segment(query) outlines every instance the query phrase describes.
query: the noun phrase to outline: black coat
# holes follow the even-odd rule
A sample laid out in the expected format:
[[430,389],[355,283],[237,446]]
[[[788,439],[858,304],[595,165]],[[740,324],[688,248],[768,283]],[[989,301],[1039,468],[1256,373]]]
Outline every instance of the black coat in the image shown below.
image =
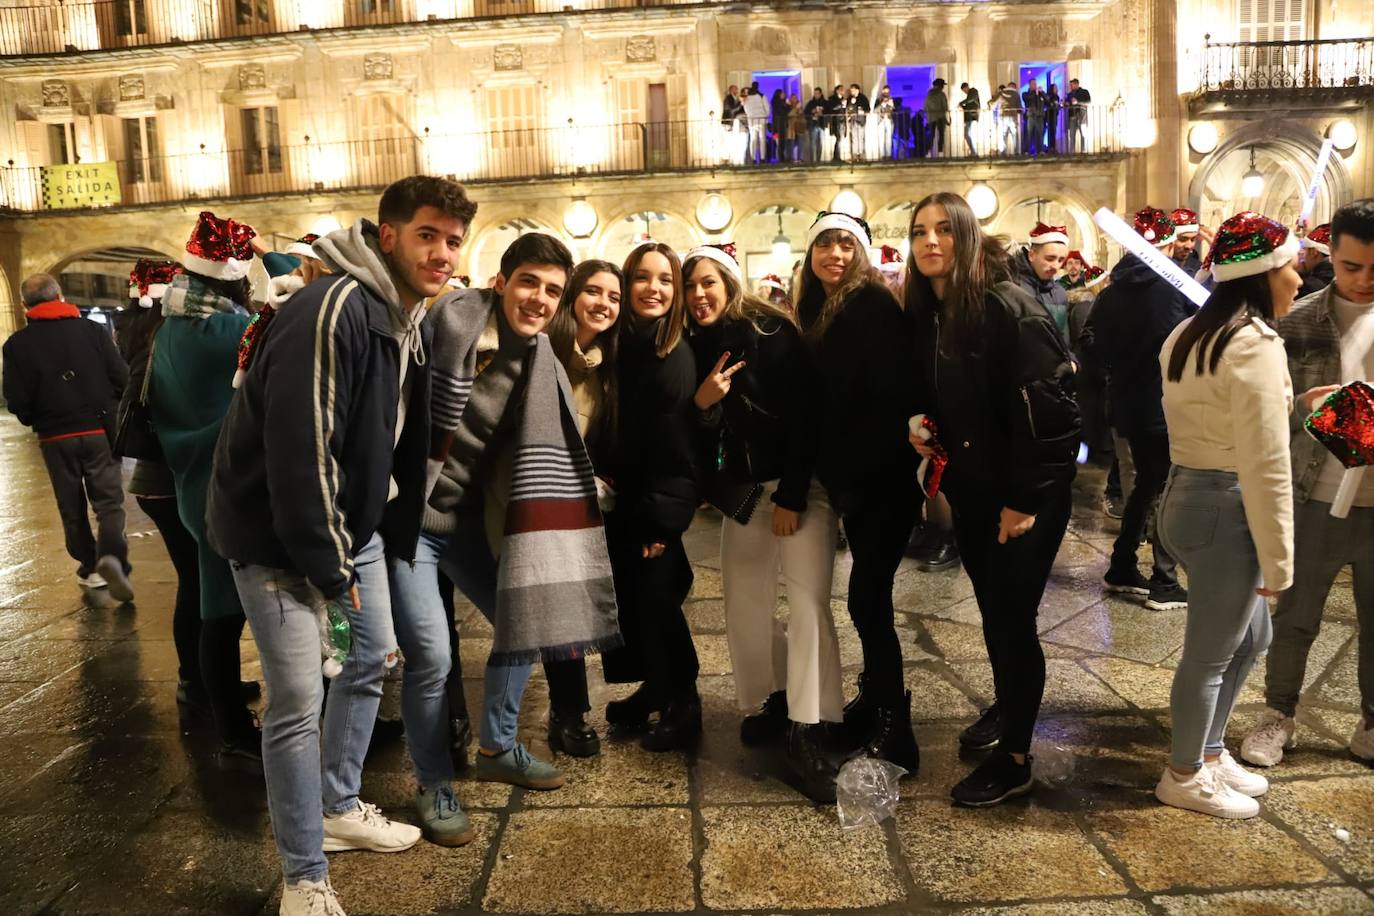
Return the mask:
[[1300,299],[1321,291],[1331,284],[1334,280],[1334,268],[1329,258],[1325,258],[1303,275],[1302,284],[1297,298]]
[[1074,392],[1074,368],[1066,346],[1046,312],[1014,283],[1002,282],[988,293],[980,353],[956,356],[940,351],[940,318],[932,312],[912,315],[920,374],[922,411],[934,419],[939,439],[950,455],[942,486],[958,512],[960,505],[994,503],[1034,516],[1058,488],[1067,486],[1075,475],[1081,421]]
[[[815,474],[826,489],[833,507],[842,516],[888,504],[901,490],[915,490],[918,460],[908,441],[908,419],[916,413],[917,393],[913,344],[906,315],[886,288],[872,283],[855,292],[814,345],[820,382],[818,446]],[[817,306],[802,302],[802,327],[813,328]]]
[[730,391],[723,400],[700,416],[703,433],[702,454],[703,481],[714,473],[723,473],[736,480],[753,482],[780,481],[771,501],[795,512],[804,512],[816,455],[815,404],[819,390],[812,355],[794,324],[770,317],[762,320],[763,334],[748,320],[723,321],[697,330],[691,339],[700,384],[724,352],[731,353],[727,367],[743,360],[746,365],[732,376]]
[[608,476],[617,493],[615,513],[622,527],[627,526],[642,544],[679,539],[691,523],[700,501],[696,453],[699,443],[692,400],[697,386],[695,360],[685,337],[666,357],[657,357],[655,343],[658,321],[640,329],[627,324],[620,340],[619,363],[619,431]]
[[75,306],[59,301],[38,304],[27,312],[28,325],[11,336],[3,345],[3,393],[9,409],[24,425],[32,427],[41,438],[113,428],[113,410],[127,383],[129,372],[109,333],[97,323],[83,319]]
[[1107,374],[1113,425],[1123,436],[1167,434],[1162,398],[1162,379],[1158,359],[1163,343],[1176,326],[1195,312],[1191,302],[1137,257],[1128,254],[1113,268],[1111,284],[1096,299],[1090,321],[1091,328],[1089,344],[1093,361]]
[[1066,289],[1055,280],[1043,280],[1035,272],[1029,261],[1028,250],[1024,249],[1013,258],[1014,279],[1016,283],[1042,306],[1048,312],[1066,343],[1071,341],[1068,326],[1068,301]]

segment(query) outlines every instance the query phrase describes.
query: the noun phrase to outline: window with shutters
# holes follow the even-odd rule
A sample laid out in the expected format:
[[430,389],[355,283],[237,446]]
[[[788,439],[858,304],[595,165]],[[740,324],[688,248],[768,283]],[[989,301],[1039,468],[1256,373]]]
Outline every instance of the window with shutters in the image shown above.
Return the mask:
[[142,117],[123,119],[124,133],[124,147],[127,165],[127,178],[132,183],[157,182],[162,178],[162,167],[155,115]]
[[268,0],[234,0],[235,21],[240,26],[269,23],[270,18]]
[[71,122],[48,124],[49,150],[49,164],[73,164],[77,162],[75,135],[75,125]]
[[534,85],[495,86],[484,91],[484,99],[493,177],[512,177],[535,174],[542,147],[539,111],[539,88]]
[[389,93],[373,93],[355,97],[354,163],[359,172],[356,178],[365,185],[385,185],[415,170],[414,156],[415,146],[412,132],[408,122],[405,96]]
[[276,174],[282,171],[281,133],[278,108],[274,106],[255,108],[240,109],[240,124],[243,147],[243,170],[246,175]]
[[[1309,0],[1237,0],[1238,32],[1240,42],[1272,42],[1299,41],[1306,38],[1306,8]],[[1292,73],[1300,68],[1302,48],[1271,47],[1254,49],[1250,65],[1261,79],[1261,84],[1276,85],[1282,72]]]
[[119,36],[126,37],[137,35],[146,35],[148,30],[145,4],[144,0],[114,0],[113,7],[113,15],[116,32]]

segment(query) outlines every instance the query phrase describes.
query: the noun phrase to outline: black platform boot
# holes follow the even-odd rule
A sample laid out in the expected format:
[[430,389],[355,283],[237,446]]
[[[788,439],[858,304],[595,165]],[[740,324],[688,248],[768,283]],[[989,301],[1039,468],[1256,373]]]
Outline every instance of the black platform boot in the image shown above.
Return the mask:
[[646,750],[657,752],[686,749],[694,745],[700,737],[702,729],[702,709],[700,697],[694,685],[691,689],[670,701],[660,715],[659,719],[641,741],[641,746]]
[[646,732],[649,728],[649,718],[658,706],[646,684],[642,685],[625,698],[608,702],[606,710],[606,720],[614,733],[624,734]]
[[919,767],[919,748],[911,724],[910,712],[911,694],[907,690],[899,704],[880,704],[875,712],[875,728],[865,747],[866,752],[871,756],[887,760],[907,770],[908,775],[915,775]]
[[555,751],[578,757],[591,757],[600,753],[600,740],[596,731],[585,722],[584,714],[580,712],[560,714],[551,709],[548,726],[548,737],[550,748]]
[[875,718],[876,709],[866,675],[861,672],[857,678],[858,694],[843,707],[843,730],[851,747],[861,747],[867,743],[876,725]]
[[746,746],[755,747],[770,745],[780,742],[786,738],[789,724],[787,699],[785,691],[777,691],[769,695],[758,711],[745,717],[741,722],[740,733],[741,742]]
[[787,742],[787,762],[800,791],[813,801],[820,803],[833,803],[836,799],[836,782],[839,766],[839,758],[826,751],[823,726],[792,722],[789,726]]

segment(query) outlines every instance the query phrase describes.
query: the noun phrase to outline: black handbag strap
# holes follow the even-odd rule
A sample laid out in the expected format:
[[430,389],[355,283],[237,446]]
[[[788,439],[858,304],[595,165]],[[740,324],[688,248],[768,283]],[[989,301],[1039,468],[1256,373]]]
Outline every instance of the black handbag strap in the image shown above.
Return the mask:
[[140,404],[146,406],[148,402],[148,398],[149,388],[153,372],[153,359],[155,354],[156,344],[156,336],[153,337],[150,347],[150,350],[145,368],[145,375],[142,384],[138,402]]

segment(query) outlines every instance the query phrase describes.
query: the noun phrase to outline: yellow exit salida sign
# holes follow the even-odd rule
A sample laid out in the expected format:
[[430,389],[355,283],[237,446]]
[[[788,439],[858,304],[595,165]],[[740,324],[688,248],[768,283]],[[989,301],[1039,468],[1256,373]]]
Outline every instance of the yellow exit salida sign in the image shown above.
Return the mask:
[[43,166],[41,176],[43,207],[50,209],[65,209],[85,207],[119,205],[122,200],[121,190],[116,162],[83,163]]

